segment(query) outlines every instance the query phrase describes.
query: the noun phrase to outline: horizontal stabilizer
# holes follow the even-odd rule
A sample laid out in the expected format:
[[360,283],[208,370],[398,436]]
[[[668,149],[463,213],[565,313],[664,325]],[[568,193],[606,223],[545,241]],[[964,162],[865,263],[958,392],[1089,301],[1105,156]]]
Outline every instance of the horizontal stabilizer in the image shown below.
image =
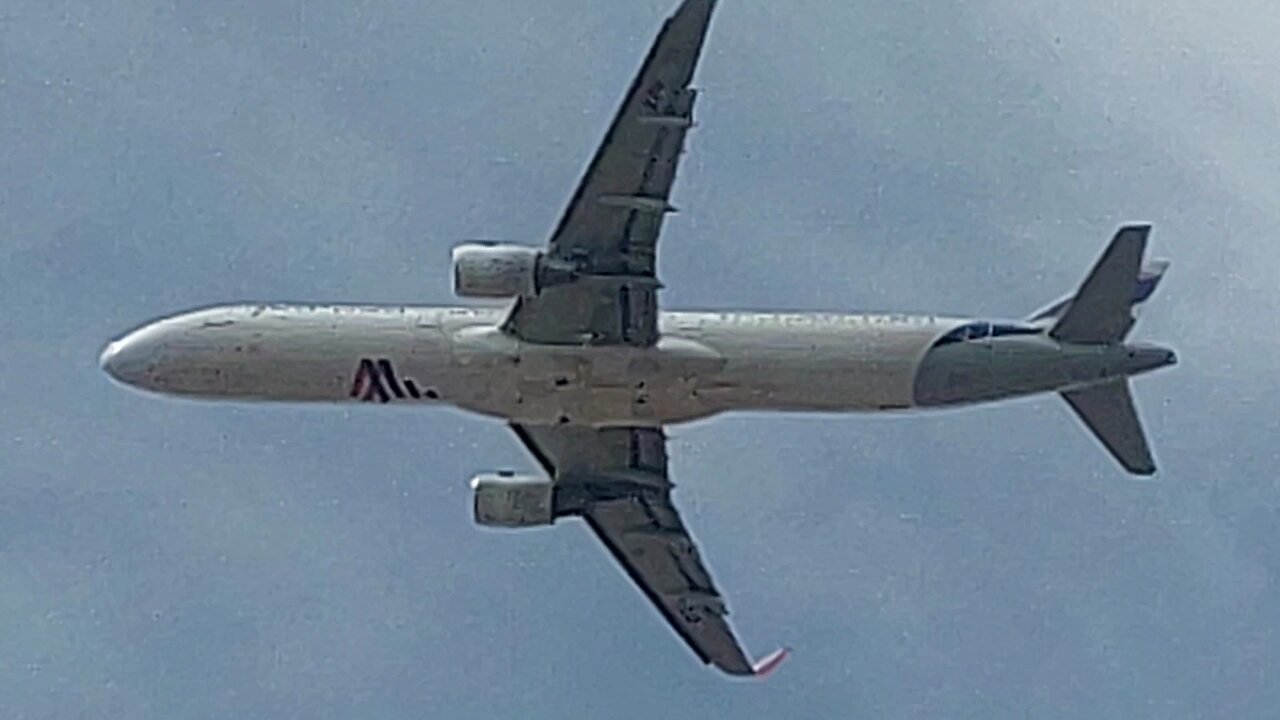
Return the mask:
[[1086,278],[1069,306],[1050,332],[1051,336],[1063,342],[1080,343],[1112,343],[1123,339],[1133,325],[1132,309],[1134,294],[1134,279],[1138,277],[1151,227],[1147,225],[1129,225],[1120,229]]
[[1156,468],[1130,393],[1127,379],[1116,379],[1102,384],[1082,389],[1062,392],[1062,396],[1084,423],[1126,470],[1137,475],[1153,475]]

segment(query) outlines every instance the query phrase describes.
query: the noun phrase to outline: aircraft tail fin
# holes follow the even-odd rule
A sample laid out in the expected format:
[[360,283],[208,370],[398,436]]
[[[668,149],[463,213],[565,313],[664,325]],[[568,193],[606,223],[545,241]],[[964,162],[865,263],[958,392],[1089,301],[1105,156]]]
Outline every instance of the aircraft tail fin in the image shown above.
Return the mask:
[[[1135,306],[1144,303],[1153,295],[1171,264],[1169,260],[1163,259],[1157,259],[1149,262],[1144,265],[1135,282],[1132,302]],[[1053,324],[1063,316],[1075,298],[1074,294],[1059,299],[1052,303],[1041,308],[1027,318],[1027,323],[1036,323]]]
[[1142,261],[1151,227],[1147,225],[1129,225],[1120,228],[1055,324],[1049,334],[1059,341],[1077,343],[1109,343],[1122,341],[1134,324],[1132,310],[1135,300],[1134,279],[1140,277]]
[[1077,390],[1063,391],[1061,395],[1088,428],[1122,466],[1131,473],[1141,475],[1153,475],[1156,469],[1149,446],[1131,396],[1127,379],[1119,378],[1102,384]]

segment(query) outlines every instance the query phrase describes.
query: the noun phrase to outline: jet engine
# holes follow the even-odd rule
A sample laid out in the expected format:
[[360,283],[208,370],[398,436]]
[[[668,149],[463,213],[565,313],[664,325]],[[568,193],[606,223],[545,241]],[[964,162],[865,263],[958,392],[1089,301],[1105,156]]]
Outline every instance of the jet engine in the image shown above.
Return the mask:
[[461,297],[486,298],[509,298],[522,295],[535,295],[538,289],[538,271],[542,253],[536,248],[511,244],[471,242],[453,247],[452,256],[454,287],[455,294]]
[[543,526],[552,524],[555,520],[553,483],[545,478],[508,472],[478,474],[470,482],[474,492],[474,519],[478,524],[491,527],[518,528]]

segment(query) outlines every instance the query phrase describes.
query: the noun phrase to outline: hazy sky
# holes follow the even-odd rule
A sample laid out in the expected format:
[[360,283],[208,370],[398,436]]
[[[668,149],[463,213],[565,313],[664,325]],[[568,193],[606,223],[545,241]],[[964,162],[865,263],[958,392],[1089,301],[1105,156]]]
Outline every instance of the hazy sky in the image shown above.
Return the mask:
[[1011,718],[1264,717],[1280,705],[1280,491],[1277,487],[1280,279],[1280,14],[1270,2],[887,2],[722,0],[699,75],[699,115],[661,247],[664,306],[930,310],[1018,317],[1075,286],[1120,221],[1154,221],[1152,252],[1175,262],[1135,333],[1179,348],[1182,365],[1139,381],[1135,390],[1163,471],[1154,482],[1129,481],[1053,397],[947,414],[891,417],[736,415],[671,430],[678,500],[753,652],[789,643],[796,654],[766,683],[731,682],[696,662],[582,526],[570,521],[537,533],[484,532],[471,525],[467,479],[477,470],[534,465],[501,424],[448,411],[201,404],[150,398],[112,385],[95,366],[104,341],[153,316],[207,303],[252,299],[450,303],[448,248],[469,236],[543,243],[672,1],[374,0],[7,0],[0,7],[0,396],[0,713],[2,718],[827,717]]

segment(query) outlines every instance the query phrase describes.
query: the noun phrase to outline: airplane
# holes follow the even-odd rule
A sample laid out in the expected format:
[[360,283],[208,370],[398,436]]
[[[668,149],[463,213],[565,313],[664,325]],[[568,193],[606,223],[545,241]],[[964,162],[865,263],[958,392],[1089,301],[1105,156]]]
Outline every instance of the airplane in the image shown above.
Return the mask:
[[1176,363],[1175,352],[1156,345],[1127,343],[1136,307],[1151,296],[1168,266],[1164,261],[1142,267],[1150,225],[1121,227],[1075,293],[1022,320],[976,319],[941,315],[660,311],[656,246],[693,118],[696,90],[690,85],[717,0],[684,0],[664,24],[545,247],[468,241],[451,250],[454,293],[492,303],[463,307],[272,304],[231,304],[194,310],[150,322],[105,346],[99,364],[116,381],[153,393],[218,400],[449,406],[506,422],[542,473],[483,472],[471,479],[475,523],[490,528],[542,528],[568,517],[580,517],[697,658],[733,676],[763,676],[783,661],[785,648],[752,662],[726,619],[728,608],[675,504],[669,468],[666,427],[734,411],[878,412],[948,408],[1043,393],[1058,393],[1126,471],[1147,476],[1156,469],[1129,391],[1128,378]]

